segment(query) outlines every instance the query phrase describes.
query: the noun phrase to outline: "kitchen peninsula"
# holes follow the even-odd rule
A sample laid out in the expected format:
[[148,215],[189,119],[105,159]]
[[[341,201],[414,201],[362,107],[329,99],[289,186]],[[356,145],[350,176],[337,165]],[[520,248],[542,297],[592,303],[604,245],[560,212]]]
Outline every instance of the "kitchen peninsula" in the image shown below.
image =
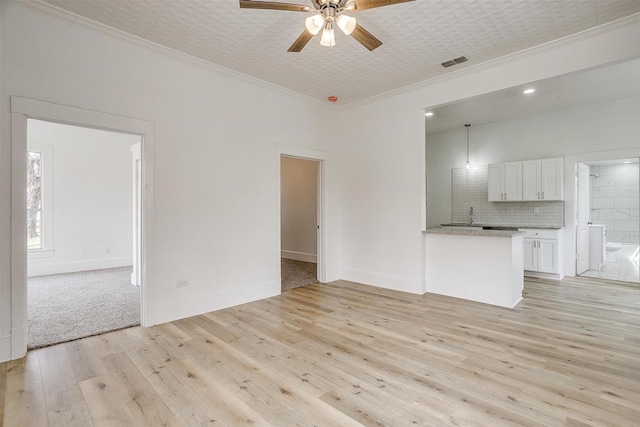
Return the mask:
[[426,292],[433,293],[511,308],[515,307],[521,300],[524,281],[523,272],[523,232],[515,230],[488,230],[477,227],[452,227],[450,228],[430,228],[425,231],[426,279]]

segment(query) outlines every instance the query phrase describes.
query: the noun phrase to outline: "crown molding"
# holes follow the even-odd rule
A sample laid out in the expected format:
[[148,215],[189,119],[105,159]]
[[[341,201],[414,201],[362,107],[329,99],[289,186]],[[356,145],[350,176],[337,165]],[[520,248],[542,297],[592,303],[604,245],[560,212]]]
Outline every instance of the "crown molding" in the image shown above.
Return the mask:
[[340,106],[340,110],[346,110],[358,107],[406,93],[427,88],[434,85],[481,71],[537,55],[542,52],[567,46],[575,43],[593,38],[630,26],[640,24],[640,12],[620,19],[567,36],[496,58],[476,64],[406,86],[356,101]]
[[342,111],[351,109],[406,93],[426,88],[444,82],[515,61],[534,56],[546,50],[559,48],[602,35],[622,28],[640,23],[640,12],[605,24],[503,56],[434,77],[409,85],[345,104],[329,104],[325,101],[237,71],[124,32],[60,8],[40,0],[0,0],[19,5],[83,28],[113,39],[171,57],[177,60],[264,87],[311,103],[329,110]]
[[325,108],[336,109],[334,105],[329,106],[321,100],[304,94],[234,70],[188,54],[153,42],[148,40],[125,32],[65,10],[40,0],[0,0],[15,4],[35,11],[118,41],[146,49],[153,52],[163,54],[179,61],[254,84],[303,100]]

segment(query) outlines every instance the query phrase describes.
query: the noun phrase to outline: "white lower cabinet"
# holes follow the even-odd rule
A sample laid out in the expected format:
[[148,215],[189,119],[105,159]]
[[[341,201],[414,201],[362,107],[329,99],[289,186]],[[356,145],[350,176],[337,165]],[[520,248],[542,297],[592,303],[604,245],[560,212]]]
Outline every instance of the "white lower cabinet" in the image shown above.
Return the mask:
[[550,273],[558,273],[558,252],[557,250],[558,244],[557,240],[545,239],[540,239],[524,238],[524,250],[525,254],[524,267],[527,270]]
[[525,233],[523,237],[523,250],[525,275],[530,276],[561,279],[564,275],[562,265],[562,237],[561,230],[539,229],[518,229]]

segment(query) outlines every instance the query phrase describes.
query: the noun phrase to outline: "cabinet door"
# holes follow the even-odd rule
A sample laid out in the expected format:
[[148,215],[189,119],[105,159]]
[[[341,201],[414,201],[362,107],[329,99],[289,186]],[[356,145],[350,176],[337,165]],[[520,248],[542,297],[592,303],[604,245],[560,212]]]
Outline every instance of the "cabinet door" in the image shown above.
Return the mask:
[[504,170],[503,164],[494,164],[488,166],[488,201],[500,201],[505,200],[503,196],[504,192],[503,178]]
[[542,200],[564,200],[564,160],[560,158],[559,158],[541,160],[541,184],[540,188]]
[[507,163],[504,163],[504,186],[505,200],[512,201],[522,200],[522,162],[511,162]]
[[524,270],[537,271],[537,249],[536,245],[537,239],[525,238],[523,240],[524,266]]
[[528,201],[538,200],[541,199],[540,178],[541,160],[522,161],[523,189],[523,200]]
[[558,263],[557,240],[543,239],[539,239],[538,258],[538,265],[537,271],[548,273],[558,273]]

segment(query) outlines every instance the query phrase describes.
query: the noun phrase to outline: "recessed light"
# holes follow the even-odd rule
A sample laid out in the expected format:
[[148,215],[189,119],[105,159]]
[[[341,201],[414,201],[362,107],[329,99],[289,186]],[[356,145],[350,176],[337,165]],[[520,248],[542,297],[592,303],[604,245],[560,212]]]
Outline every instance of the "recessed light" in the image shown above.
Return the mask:
[[527,89],[526,89],[522,92],[525,94],[531,94],[535,92],[535,89],[531,88]]
[[632,162],[628,161],[623,161],[623,164],[629,164]]
[[427,112],[426,111],[425,116],[430,117],[434,115],[434,113],[432,112]]

